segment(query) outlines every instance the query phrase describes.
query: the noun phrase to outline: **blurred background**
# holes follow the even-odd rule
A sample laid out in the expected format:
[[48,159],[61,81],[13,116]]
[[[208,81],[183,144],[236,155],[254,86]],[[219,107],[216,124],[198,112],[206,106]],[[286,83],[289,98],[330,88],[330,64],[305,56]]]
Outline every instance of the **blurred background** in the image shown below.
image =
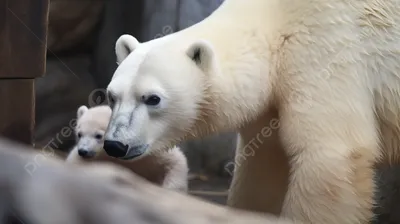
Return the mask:
[[[74,143],[74,136],[67,129],[71,127],[71,122],[76,116],[76,110],[81,105],[93,106],[105,102],[104,89],[109,82],[116,67],[114,47],[115,42],[120,35],[128,33],[134,36],[141,42],[161,37],[185,28],[205,18],[221,4],[223,0],[69,0],[50,0],[47,52],[46,76],[36,79],[36,116],[35,147],[39,149],[49,146],[57,150],[57,154],[62,156],[70,150]],[[236,141],[236,133],[224,133],[217,136],[211,136],[206,139],[183,142],[181,146],[187,157],[192,175],[190,186],[193,194],[220,203],[225,203],[227,191],[231,177],[225,166],[228,162],[233,160]],[[400,217],[397,212],[400,211],[400,171],[398,167],[392,168],[382,165],[377,171],[377,178],[379,185],[377,196],[379,204],[376,209],[379,218],[375,223],[400,223]]]

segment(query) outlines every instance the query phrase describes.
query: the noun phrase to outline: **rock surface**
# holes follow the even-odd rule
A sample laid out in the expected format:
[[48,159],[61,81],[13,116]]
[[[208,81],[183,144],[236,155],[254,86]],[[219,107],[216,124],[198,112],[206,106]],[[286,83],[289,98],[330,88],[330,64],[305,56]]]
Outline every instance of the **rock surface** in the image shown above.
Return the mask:
[[49,18],[48,35],[47,46],[50,51],[54,53],[64,50],[66,50],[80,43],[93,32],[96,25],[100,20],[101,13],[104,6],[105,0],[50,0],[49,13]]

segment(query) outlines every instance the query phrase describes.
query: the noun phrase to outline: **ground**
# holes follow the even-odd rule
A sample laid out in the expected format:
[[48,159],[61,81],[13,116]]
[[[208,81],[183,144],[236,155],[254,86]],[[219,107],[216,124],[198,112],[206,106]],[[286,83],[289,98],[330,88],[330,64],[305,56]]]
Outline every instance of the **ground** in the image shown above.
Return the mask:
[[210,201],[223,205],[225,205],[227,199],[228,191],[231,180],[231,178],[224,177],[210,176],[199,176],[196,178],[190,180],[189,185],[189,194]]

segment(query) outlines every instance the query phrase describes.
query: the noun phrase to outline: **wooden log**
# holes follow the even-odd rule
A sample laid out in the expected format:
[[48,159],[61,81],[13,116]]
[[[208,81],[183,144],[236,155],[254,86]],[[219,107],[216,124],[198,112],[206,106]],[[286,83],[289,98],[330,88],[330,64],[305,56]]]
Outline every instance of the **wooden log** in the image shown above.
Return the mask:
[[49,0],[0,0],[0,78],[34,78],[43,76],[45,70],[47,31],[48,8]]
[[122,168],[109,164],[67,164],[51,155],[51,151],[42,151],[35,153],[29,148],[0,138],[0,184],[3,188],[0,192],[0,213],[18,220],[22,223],[39,224],[52,224],[57,223],[64,224],[107,224],[111,223],[116,224],[138,223],[143,224],[207,224],[211,223],[216,224],[287,224],[294,223],[281,218],[232,209],[214,204],[183,194],[158,187]]
[[0,79],[0,100],[1,104],[0,115],[0,135],[4,136],[13,140],[28,144],[32,144],[33,140],[33,136],[35,115],[35,104],[34,83],[34,79]]
[[33,145],[33,134],[35,114],[35,105],[34,78],[43,76],[45,72],[46,60],[47,25],[49,0],[0,0],[0,100],[1,104],[0,115],[0,135],[24,143]]

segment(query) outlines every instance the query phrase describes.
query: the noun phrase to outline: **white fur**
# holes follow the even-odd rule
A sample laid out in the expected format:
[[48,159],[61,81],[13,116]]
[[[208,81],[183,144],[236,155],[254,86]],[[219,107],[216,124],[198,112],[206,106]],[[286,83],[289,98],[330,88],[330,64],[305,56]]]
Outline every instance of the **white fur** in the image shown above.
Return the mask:
[[186,157],[180,149],[180,148],[176,146],[165,152],[159,152],[163,156],[159,156],[164,160],[165,160],[165,164],[168,164],[167,170],[170,170],[166,174],[162,183],[161,186],[168,189],[181,191],[186,192],[188,191],[188,173],[189,171]]
[[[400,0],[344,1],[340,0],[313,1],[309,0],[226,0],[214,13],[201,22],[179,32],[140,44],[119,65],[107,90],[115,99],[110,127],[105,138],[120,141],[130,146],[149,145],[148,152],[167,147],[192,135],[199,137],[228,130],[240,131],[240,143],[237,152],[235,173],[230,192],[228,204],[233,207],[284,215],[298,221],[315,224],[344,224],[367,223],[371,220],[374,188],[372,165],[385,156],[385,161],[398,162],[400,142],[400,25]],[[158,108],[146,106],[139,98],[149,92],[160,94],[161,102]],[[195,47],[204,52],[199,63],[194,63],[190,58]]]
[[[187,159],[179,147],[174,147],[166,151],[160,151],[134,161],[125,161],[112,158],[107,155],[103,149],[104,137],[100,140],[94,138],[96,133],[105,133],[111,114],[111,109],[107,106],[97,106],[89,109],[85,106],[80,106],[77,112],[78,122],[77,120],[76,134],[81,132],[81,137],[77,139],[77,143],[66,158],[66,162],[70,163],[91,162],[97,161],[112,162],[122,166],[138,174],[152,182],[165,188],[177,191],[186,192],[188,189],[188,168]],[[78,153],[78,148],[83,148],[93,152],[95,156],[91,158],[83,158]]]
[[77,117],[78,119],[81,118],[84,113],[88,111],[88,107],[84,105],[83,105],[79,107],[77,113]]
[[115,50],[115,51],[119,53],[116,55],[117,59],[117,64],[120,64],[129,54],[131,52],[139,45],[139,43],[137,39],[130,35],[124,34],[126,35],[123,35],[117,40]]
[[[78,149],[84,149],[90,151],[92,151],[96,154],[103,150],[104,134],[107,128],[111,114],[111,110],[109,106],[97,106],[89,109],[87,106],[83,105],[78,108],[77,113],[77,124],[75,130],[76,139],[77,143],[71,151],[67,158],[67,161],[72,162],[80,161],[81,159],[78,153]],[[95,136],[100,135],[103,137],[100,139],[96,139]],[[78,138],[78,133],[80,133],[82,137]]]

